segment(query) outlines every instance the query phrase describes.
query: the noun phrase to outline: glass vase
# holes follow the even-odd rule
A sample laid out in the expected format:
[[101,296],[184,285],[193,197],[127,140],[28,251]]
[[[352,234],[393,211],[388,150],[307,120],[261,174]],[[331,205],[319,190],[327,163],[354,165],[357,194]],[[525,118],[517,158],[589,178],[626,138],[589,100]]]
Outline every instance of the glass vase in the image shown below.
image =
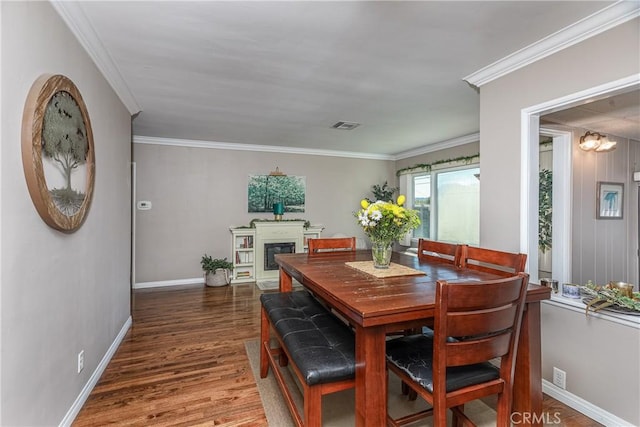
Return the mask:
[[392,252],[393,246],[393,242],[386,242],[372,241],[372,253],[373,263],[375,268],[384,269],[389,268]]

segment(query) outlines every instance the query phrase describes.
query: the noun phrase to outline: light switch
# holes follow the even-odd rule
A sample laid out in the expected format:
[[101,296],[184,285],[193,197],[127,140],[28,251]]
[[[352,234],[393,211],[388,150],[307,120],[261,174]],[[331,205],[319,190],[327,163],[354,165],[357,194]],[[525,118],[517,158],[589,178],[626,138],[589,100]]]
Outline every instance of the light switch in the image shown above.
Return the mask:
[[633,175],[633,181],[638,182],[640,182],[640,172],[634,172]]
[[137,205],[138,210],[150,210],[152,207],[152,203],[149,201],[139,201],[138,200]]

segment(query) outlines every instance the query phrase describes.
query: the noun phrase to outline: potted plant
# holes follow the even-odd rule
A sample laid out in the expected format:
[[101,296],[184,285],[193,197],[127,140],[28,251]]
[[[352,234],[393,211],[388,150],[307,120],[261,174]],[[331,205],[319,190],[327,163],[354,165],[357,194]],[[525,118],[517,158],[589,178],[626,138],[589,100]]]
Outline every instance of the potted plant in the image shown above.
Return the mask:
[[201,265],[204,272],[205,280],[205,284],[208,286],[224,286],[230,283],[230,272],[233,268],[233,264],[228,261],[226,257],[222,259],[214,259],[205,253],[201,260]]

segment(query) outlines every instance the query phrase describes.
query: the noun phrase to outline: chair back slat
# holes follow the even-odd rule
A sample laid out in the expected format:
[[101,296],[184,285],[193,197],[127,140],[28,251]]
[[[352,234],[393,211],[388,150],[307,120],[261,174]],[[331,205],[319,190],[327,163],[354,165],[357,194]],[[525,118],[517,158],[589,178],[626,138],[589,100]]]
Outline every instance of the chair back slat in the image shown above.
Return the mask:
[[462,250],[462,246],[454,244],[424,239],[419,239],[418,244],[418,258],[421,260],[426,260],[450,264],[459,266],[461,262]]
[[449,332],[454,337],[464,336],[475,336],[487,334],[493,334],[512,327],[518,308],[516,303],[501,307],[480,311],[473,311],[468,313],[462,312],[450,313],[447,320]]
[[[447,306],[449,311],[460,311],[473,310],[479,307],[489,308],[502,306],[510,303],[517,299],[519,295],[519,289],[514,286],[505,286],[503,278],[498,280],[461,283],[448,289],[449,296],[448,297]],[[515,279],[514,274],[510,278]]]
[[478,247],[466,246],[464,249],[463,258],[461,262],[462,266],[480,271],[489,272],[500,276],[507,277],[524,271],[527,258],[527,254],[517,253],[513,253]]
[[467,365],[484,362],[493,359],[497,357],[501,357],[508,353],[511,336],[511,332],[506,332],[499,335],[475,340],[463,341],[456,343],[447,344],[447,354],[446,365],[450,367]]
[[343,250],[350,251],[356,251],[356,237],[341,237],[339,238],[313,238],[307,240],[309,254],[314,254],[319,252]]

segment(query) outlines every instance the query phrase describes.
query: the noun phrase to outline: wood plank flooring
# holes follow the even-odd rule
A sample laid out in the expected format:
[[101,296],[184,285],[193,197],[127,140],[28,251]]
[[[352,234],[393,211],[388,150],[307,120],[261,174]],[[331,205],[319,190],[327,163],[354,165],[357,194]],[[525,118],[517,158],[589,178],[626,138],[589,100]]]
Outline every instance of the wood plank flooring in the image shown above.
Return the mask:
[[[259,338],[260,309],[259,296],[262,292],[252,284],[210,288],[199,285],[136,290],[132,294],[132,309],[133,325],[74,422],[73,427],[113,425],[125,426],[267,426],[266,418],[245,351],[244,341]],[[552,414],[558,412],[561,423],[555,425],[568,427],[601,425],[545,395],[545,410]]]

